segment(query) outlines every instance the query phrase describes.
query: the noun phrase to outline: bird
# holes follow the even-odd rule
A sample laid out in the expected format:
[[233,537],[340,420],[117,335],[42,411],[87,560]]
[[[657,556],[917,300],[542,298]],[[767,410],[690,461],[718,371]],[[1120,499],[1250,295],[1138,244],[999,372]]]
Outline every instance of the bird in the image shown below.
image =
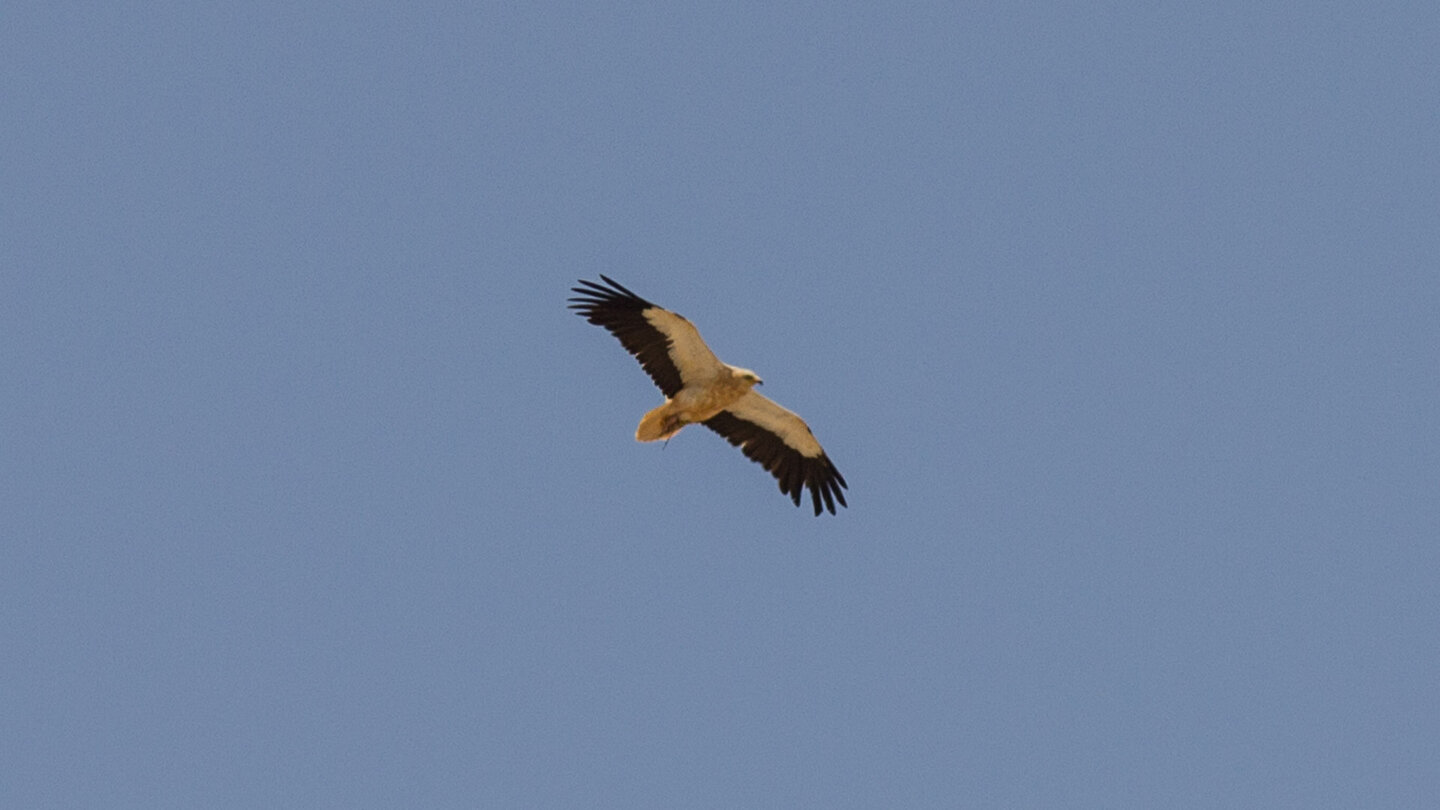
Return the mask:
[[636,358],[666,398],[663,404],[648,412],[640,421],[634,438],[639,442],[667,441],[687,425],[699,423],[725,438],[778,479],[779,489],[800,507],[802,492],[808,488],[816,517],[825,509],[836,515],[835,503],[848,508],[842,490],[849,487],[804,421],[797,415],[752,389],[763,382],[754,371],[723,363],[705,343],[696,327],[685,317],[651,303],[602,273],[602,283],[580,279],[568,306],[592,324],[606,328]]

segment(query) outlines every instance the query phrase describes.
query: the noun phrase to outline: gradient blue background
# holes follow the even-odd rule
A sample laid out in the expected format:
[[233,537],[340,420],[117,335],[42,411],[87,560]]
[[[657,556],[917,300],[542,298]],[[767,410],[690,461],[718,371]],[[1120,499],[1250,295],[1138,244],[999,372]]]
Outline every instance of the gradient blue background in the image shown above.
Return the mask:
[[[1440,795],[1440,19],[1432,2],[1006,3],[8,3],[0,17],[0,529],[0,805],[8,807],[1430,807]],[[850,510],[818,519],[792,507],[766,474],[708,431],[689,429],[662,451],[631,436],[660,395],[615,340],[564,309],[573,281],[605,273],[695,321],[723,359],[761,372],[767,394],[805,416],[850,483]]]

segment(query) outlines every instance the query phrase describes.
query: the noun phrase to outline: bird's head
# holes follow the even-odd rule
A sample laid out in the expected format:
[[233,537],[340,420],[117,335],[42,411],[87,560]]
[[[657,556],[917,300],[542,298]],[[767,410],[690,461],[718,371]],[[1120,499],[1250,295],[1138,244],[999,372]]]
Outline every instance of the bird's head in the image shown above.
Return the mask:
[[754,372],[750,370],[736,367],[731,367],[732,373],[735,377],[747,383],[751,386],[764,384],[762,379]]

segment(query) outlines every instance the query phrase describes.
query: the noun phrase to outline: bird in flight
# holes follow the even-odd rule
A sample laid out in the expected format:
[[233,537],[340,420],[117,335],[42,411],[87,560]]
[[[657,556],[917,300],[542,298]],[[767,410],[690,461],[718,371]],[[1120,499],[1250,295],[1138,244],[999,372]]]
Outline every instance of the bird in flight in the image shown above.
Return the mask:
[[725,438],[778,479],[780,490],[799,507],[803,489],[809,489],[816,517],[825,509],[835,515],[835,503],[847,506],[841,490],[848,486],[801,417],[751,389],[762,382],[755,372],[721,362],[702,339],[696,327],[680,315],[649,302],[602,274],[602,284],[580,279],[568,306],[591,323],[608,329],[639,362],[667,399],[644,416],[637,427],[636,440],[643,442],[667,440],[688,424],[701,423]]

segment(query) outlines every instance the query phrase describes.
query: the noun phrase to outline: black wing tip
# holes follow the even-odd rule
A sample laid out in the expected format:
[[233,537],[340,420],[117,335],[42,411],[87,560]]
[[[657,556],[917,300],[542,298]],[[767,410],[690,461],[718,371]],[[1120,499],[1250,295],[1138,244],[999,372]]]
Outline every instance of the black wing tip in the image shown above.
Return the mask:
[[848,485],[831,460],[823,452],[815,462],[815,467],[810,470],[809,483],[815,503],[815,515],[820,516],[820,499],[823,495],[826,509],[833,515],[838,514],[834,503],[838,502],[841,507],[849,508],[841,489],[848,489]]
[[601,274],[600,277],[608,286],[584,279],[579,279],[578,283],[585,286],[572,287],[571,292],[578,294],[567,299],[569,308],[576,310],[579,315],[592,319],[599,312],[606,309],[615,310],[640,311],[657,306],[607,276]]
[[841,489],[848,489],[848,485],[830,460],[823,454],[817,458],[803,460],[799,481],[790,482],[788,491],[786,481],[781,481],[781,491],[791,496],[793,503],[799,508],[803,491],[809,489],[815,517],[827,511],[832,515],[837,515],[836,502],[840,507],[849,508]]
[[578,279],[577,283],[584,286],[571,287],[571,291],[584,296],[611,298],[625,297],[643,300],[635,293],[607,276],[600,274],[603,284],[585,279]]
[[611,278],[603,274],[598,274],[601,280],[616,290],[628,295],[634,295],[634,293],[622,285]]

